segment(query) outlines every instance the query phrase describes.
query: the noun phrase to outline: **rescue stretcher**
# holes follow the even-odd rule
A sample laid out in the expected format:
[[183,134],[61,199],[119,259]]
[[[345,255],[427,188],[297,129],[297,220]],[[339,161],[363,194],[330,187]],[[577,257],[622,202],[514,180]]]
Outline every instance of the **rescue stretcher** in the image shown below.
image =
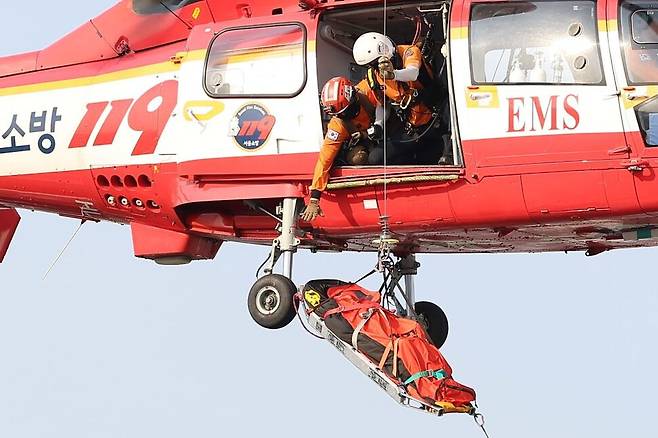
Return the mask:
[[304,313],[307,317],[307,327],[314,331],[316,335],[326,340],[350,362],[397,403],[405,407],[421,411],[432,415],[439,416],[449,413],[466,413],[473,416],[477,415],[474,407],[466,408],[441,406],[433,405],[413,397],[407,392],[404,386],[397,383],[390,378],[384,373],[369,359],[363,354],[347,343],[338,338],[326,325],[322,319],[317,315],[309,310],[304,301],[300,300]]

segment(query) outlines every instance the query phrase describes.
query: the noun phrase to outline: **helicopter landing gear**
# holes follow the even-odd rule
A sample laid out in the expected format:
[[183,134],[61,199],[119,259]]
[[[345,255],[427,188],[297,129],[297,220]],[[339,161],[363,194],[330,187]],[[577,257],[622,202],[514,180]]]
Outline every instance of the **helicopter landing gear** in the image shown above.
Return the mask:
[[[249,312],[256,323],[263,327],[270,329],[277,329],[285,327],[295,318],[296,314],[293,298],[297,291],[292,279],[293,256],[300,242],[296,235],[296,226],[298,214],[298,200],[294,198],[286,198],[277,209],[277,214],[281,217],[279,226],[280,236],[273,241],[270,255],[268,259],[269,263],[264,271],[266,275],[258,279],[251,288],[248,297],[248,306]],[[273,273],[276,264],[283,255],[283,275]]]
[[262,277],[256,281],[249,292],[248,301],[248,309],[250,314],[256,323],[263,327],[270,329],[277,329],[282,328],[289,324],[296,316],[293,299],[296,292],[296,286],[290,279],[282,275],[276,274],[269,274]]
[[449,331],[449,325],[447,317],[442,309],[437,305],[431,302],[423,301],[415,303],[414,307],[419,321],[423,326],[432,342],[437,348],[441,348],[446,341]]
[[[437,348],[441,348],[447,339],[449,328],[448,320],[442,309],[434,303],[423,301],[415,303],[415,289],[414,278],[420,265],[416,260],[414,255],[410,254],[393,263],[390,256],[380,261],[380,265],[383,269],[384,283],[382,287],[384,303],[396,309],[397,314],[417,321],[422,325],[431,341]],[[404,307],[397,297],[396,292],[403,297]],[[399,284],[404,278],[404,290]]]

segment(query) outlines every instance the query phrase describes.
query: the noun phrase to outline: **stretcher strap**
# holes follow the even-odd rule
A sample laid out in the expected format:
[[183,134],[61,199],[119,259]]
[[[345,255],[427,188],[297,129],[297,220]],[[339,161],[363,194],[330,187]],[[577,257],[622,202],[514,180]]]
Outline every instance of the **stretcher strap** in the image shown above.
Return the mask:
[[379,369],[382,370],[389,355],[393,347],[393,342],[391,339],[387,345],[385,350],[382,356],[378,366]]
[[397,377],[397,366],[398,348],[399,338],[396,337],[388,343],[383,354],[379,363],[378,368],[383,371],[386,361],[392,349],[393,351],[393,360],[392,373],[394,377]]
[[368,311],[361,315],[362,319],[355,329],[352,335],[352,345],[354,349],[358,350],[358,336],[360,332],[371,317],[374,311],[371,307]]
[[324,313],[322,317],[324,320],[330,316],[340,313],[356,310],[367,310],[375,308],[380,306],[379,303],[373,302],[368,303],[362,303],[351,306],[345,307],[341,306],[331,309]]
[[404,384],[406,386],[412,383],[421,378],[428,377],[433,377],[437,379],[442,379],[446,377],[446,372],[442,369],[434,371],[435,370],[430,370],[422,371],[414,374],[405,381]]
[[393,372],[393,376],[397,378],[398,370],[398,350],[399,338],[396,337],[393,342]]

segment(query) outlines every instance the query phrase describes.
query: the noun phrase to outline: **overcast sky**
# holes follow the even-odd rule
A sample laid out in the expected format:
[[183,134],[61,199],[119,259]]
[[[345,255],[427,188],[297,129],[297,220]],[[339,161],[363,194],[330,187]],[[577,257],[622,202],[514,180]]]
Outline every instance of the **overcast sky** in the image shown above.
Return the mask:
[[[334,438],[338,435],[480,437],[470,417],[455,416],[439,419],[400,408],[326,344],[307,335],[296,322],[281,331],[269,332],[253,324],[246,309],[246,297],[256,270],[269,250],[233,244],[222,247],[215,261],[167,268],[133,258],[129,227],[112,224],[86,224],[45,282],[42,275],[79,225],[75,220],[21,211],[22,221],[0,274],[0,437],[17,438],[145,438],[261,436]],[[422,256],[417,298],[435,301],[444,308],[451,322],[451,333],[443,351],[453,367],[455,379],[475,388],[492,438],[619,437],[655,437],[652,397],[658,388],[656,338],[658,330],[658,296],[655,278],[658,249],[640,249],[607,253],[591,258],[578,254],[466,256]],[[68,0],[64,1],[1,2],[3,54],[40,49],[113,3],[108,0]],[[375,255],[332,255],[301,252],[295,257],[295,281],[324,277],[355,279],[372,268]],[[8,119],[0,103],[0,121]]]

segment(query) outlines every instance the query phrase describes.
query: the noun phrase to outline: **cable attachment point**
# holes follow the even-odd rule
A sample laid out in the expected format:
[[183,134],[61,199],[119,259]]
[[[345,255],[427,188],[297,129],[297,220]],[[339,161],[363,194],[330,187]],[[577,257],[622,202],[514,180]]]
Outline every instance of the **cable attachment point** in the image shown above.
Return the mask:
[[479,413],[476,413],[472,415],[476,423],[482,430],[486,438],[490,438],[484,426],[485,424],[485,419],[483,414]]
[[376,269],[380,272],[383,272],[392,268],[393,264],[391,253],[392,248],[399,243],[399,240],[393,237],[390,231],[388,220],[388,216],[382,215],[380,218],[381,233],[378,239],[373,240],[373,244],[378,245],[378,261]]

